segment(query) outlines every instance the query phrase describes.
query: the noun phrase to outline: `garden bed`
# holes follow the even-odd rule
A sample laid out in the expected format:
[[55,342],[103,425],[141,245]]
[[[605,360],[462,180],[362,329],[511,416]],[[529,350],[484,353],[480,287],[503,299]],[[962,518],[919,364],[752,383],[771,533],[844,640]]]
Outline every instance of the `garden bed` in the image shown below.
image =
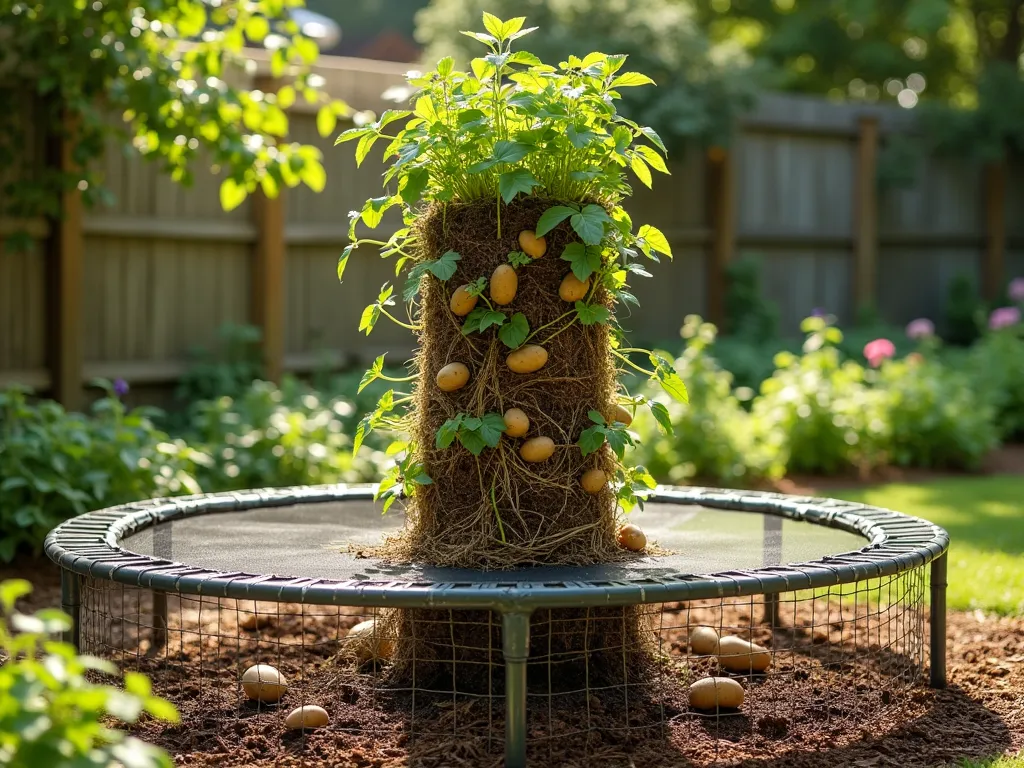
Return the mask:
[[[987,617],[980,612],[956,612],[948,617],[950,689],[941,692],[921,688],[884,698],[878,710],[811,677],[801,681],[781,678],[745,681],[749,696],[742,715],[719,719],[687,715],[682,690],[665,702],[666,737],[657,729],[632,732],[632,741],[621,735],[571,734],[586,727],[588,703],[592,725],[621,728],[624,714],[613,699],[594,696],[537,713],[532,738],[543,738],[550,727],[556,737],[534,747],[533,757],[551,765],[668,766],[692,764],[798,766],[938,766],[965,757],[985,757],[1024,748],[1024,712],[1020,694],[1024,684],[1024,619]],[[217,668],[230,676],[238,662],[198,643],[188,644],[167,663],[154,659],[148,667],[157,691],[172,698],[187,717],[188,728],[149,722],[139,729],[142,736],[169,749],[178,766],[353,766],[383,768],[411,765],[501,765],[501,722],[495,722],[490,746],[485,737],[489,714],[484,703],[435,706],[434,733],[459,725],[458,735],[419,737],[411,742],[402,732],[408,715],[399,698],[376,709],[358,698],[359,685],[352,672],[328,665],[336,636],[320,638],[306,632],[305,654],[321,654],[322,669],[337,671],[306,690],[334,714],[336,727],[375,730],[376,736],[328,730],[304,735],[283,731],[281,712],[238,703],[237,687],[209,679]],[[34,608],[60,602],[55,568],[39,561],[19,563],[18,576],[30,575],[39,586],[31,599]],[[829,705],[788,714],[780,701],[806,701],[825,694]],[[644,710],[637,697],[629,723],[658,722],[663,714],[655,709]],[[668,637],[664,648],[676,656],[685,652],[684,632]],[[723,616],[727,623],[742,625],[750,616]],[[207,634],[230,632],[230,627],[209,625]],[[669,606],[664,619],[669,624],[674,606]],[[289,659],[274,662],[288,671]],[[278,631],[291,631],[283,622]]]

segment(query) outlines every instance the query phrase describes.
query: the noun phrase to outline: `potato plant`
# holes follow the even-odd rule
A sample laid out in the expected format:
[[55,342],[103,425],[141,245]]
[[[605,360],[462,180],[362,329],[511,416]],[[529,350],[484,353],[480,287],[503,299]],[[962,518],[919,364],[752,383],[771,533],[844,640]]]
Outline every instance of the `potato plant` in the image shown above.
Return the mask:
[[[659,383],[671,397],[685,403],[687,390],[668,359],[628,344],[616,319],[616,307],[638,303],[628,286],[633,277],[649,277],[646,262],[673,255],[665,235],[651,224],[636,227],[620,203],[631,193],[626,171],[650,187],[653,172],[668,173],[659,134],[619,114],[615,105],[624,89],[653,84],[649,77],[626,69],[626,56],[595,53],[550,65],[512,44],[532,31],[521,17],[504,21],[484,13],[484,32],[465,32],[482,45],[482,55],[461,72],[447,56],[430,72],[410,76],[412,110],[388,110],[375,122],[345,131],[337,142],[353,142],[360,165],[379,141],[385,144],[384,193],[351,213],[350,242],[338,262],[339,280],[354,249],[370,245],[395,262],[395,277],[363,312],[359,329],[369,335],[382,317],[418,334],[422,347],[409,377],[385,377],[383,355],[366,372],[361,387],[379,379],[416,385],[408,391],[388,389],[356,430],[356,450],[371,429],[396,433],[390,452],[398,461],[378,489],[387,510],[398,497],[410,499],[413,519],[420,522],[446,508],[464,508],[477,527],[460,547],[408,551],[441,564],[505,566],[528,562],[592,562],[610,555],[606,546],[544,546],[569,529],[582,541],[597,524],[600,538],[614,547],[614,512],[641,504],[655,482],[643,466],[630,466],[626,451],[638,438],[627,427],[638,407],[650,408],[663,429],[672,430],[666,407],[615,384],[620,372],[640,373]],[[585,525],[577,518],[539,533],[522,518],[526,488],[545,487],[556,512],[577,490],[604,500]],[[379,227],[391,209],[400,211],[403,225],[385,240],[358,236],[359,229]],[[594,468],[606,474],[610,485],[594,494],[580,487],[584,473],[596,488]],[[608,393],[587,385],[608,375]],[[560,412],[558,423],[546,420],[549,410]],[[454,327],[458,336],[436,343]],[[471,517],[483,509],[489,520]],[[555,464],[551,472],[532,468]]]

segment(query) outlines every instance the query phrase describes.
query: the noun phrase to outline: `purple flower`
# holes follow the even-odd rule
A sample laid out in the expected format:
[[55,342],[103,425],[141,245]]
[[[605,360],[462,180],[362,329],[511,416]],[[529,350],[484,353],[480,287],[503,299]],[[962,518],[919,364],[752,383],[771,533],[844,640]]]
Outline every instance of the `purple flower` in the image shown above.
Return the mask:
[[895,355],[895,346],[889,339],[880,338],[866,344],[863,351],[865,357],[871,366],[875,368],[879,367],[884,360],[891,358]]
[[1021,310],[1016,307],[1002,307],[992,311],[989,318],[989,327],[993,330],[998,330],[1018,324],[1021,320]]
[[1008,294],[1010,299],[1015,302],[1024,303],[1024,277],[1018,277],[1011,281],[1008,287]]
[[932,337],[935,333],[934,323],[926,318],[919,318],[910,322],[906,328],[906,334],[910,339],[919,340]]
[[811,316],[813,317],[822,318],[826,316],[826,309],[819,307],[817,307],[812,310]]
[[129,389],[128,383],[123,378],[117,378],[113,383],[113,391],[118,397],[122,397],[128,393]]

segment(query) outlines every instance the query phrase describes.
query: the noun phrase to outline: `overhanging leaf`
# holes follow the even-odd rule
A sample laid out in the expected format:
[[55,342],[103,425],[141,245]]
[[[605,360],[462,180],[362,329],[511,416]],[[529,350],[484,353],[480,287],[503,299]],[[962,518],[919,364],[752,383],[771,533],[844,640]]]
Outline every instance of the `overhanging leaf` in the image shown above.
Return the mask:
[[455,273],[457,269],[457,263],[462,257],[455,251],[449,250],[438,259],[431,262],[425,262],[427,270],[443,281],[449,280]]
[[559,205],[548,209],[541,215],[536,227],[535,234],[539,237],[544,235],[564,220],[578,213],[577,209]]
[[657,228],[651,225],[644,224],[638,231],[637,237],[648,244],[654,250],[672,258],[672,253],[670,245],[665,235]]
[[583,431],[580,436],[578,442],[583,458],[599,450],[605,441],[605,427],[596,425]]
[[574,230],[587,245],[599,245],[604,234],[604,226],[611,220],[604,208],[595,204],[588,204],[578,213],[572,214],[570,222]]
[[499,178],[499,190],[502,197],[506,204],[511,202],[516,196],[519,193],[529,194],[535,186],[540,183],[528,170],[522,169],[503,173]]
[[561,259],[570,262],[573,274],[582,282],[587,280],[593,273],[600,269],[601,263],[601,253],[600,248],[593,246],[586,246],[581,243],[570,243],[564,249]]

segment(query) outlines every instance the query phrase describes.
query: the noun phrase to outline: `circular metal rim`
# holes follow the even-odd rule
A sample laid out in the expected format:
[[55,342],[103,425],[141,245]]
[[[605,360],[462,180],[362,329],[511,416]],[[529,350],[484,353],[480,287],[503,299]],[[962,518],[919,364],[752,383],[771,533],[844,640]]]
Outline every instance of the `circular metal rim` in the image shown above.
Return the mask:
[[49,533],[43,549],[58,566],[77,574],[165,592],[228,598],[327,605],[480,609],[521,612],[542,608],[638,604],[757,595],[833,586],[901,573],[927,564],[947,551],[950,538],[945,530],[925,520],[877,507],[833,499],[717,489],[659,487],[649,500],[774,515],[840,529],[865,536],[870,542],[862,549],[810,561],[748,570],[617,581],[516,582],[516,571],[509,572],[509,581],[489,584],[393,581],[344,581],[211,570],[130,552],[118,544],[123,537],[156,524],[197,515],[299,504],[371,499],[375,487],[336,485],[210,494],[137,502],[88,513],[65,522]]

